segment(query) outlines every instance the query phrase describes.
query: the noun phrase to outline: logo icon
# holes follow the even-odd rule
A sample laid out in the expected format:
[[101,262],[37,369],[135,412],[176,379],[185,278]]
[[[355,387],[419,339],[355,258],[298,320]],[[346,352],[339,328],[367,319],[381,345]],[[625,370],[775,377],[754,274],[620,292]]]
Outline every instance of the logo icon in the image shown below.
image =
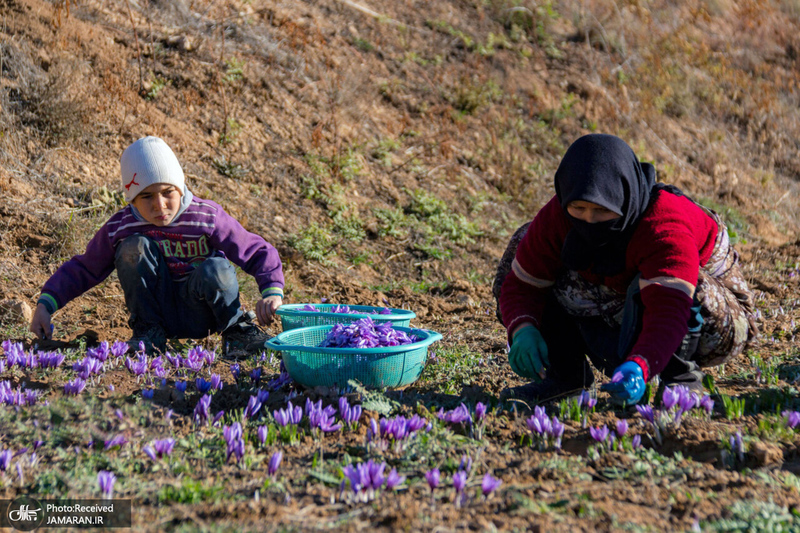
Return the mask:
[[12,528],[21,531],[31,531],[40,527],[44,519],[44,512],[42,504],[36,499],[25,496],[21,496],[12,501],[9,505],[7,511],[7,515],[8,521]]
[[129,191],[131,186],[134,185],[140,185],[139,183],[135,182],[135,180],[137,173],[134,173],[131,182],[126,185],[123,186]]

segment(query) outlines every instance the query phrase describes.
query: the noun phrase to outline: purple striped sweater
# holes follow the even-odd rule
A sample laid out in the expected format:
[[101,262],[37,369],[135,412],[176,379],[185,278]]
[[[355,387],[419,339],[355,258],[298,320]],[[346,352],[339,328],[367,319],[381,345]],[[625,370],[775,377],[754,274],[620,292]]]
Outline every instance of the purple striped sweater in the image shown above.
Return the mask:
[[44,285],[38,303],[43,303],[51,314],[107,278],[115,268],[115,246],[127,237],[136,234],[147,236],[157,242],[174,279],[181,280],[206,258],[214,256],[225,257],[255,278],[262,296],[283,295],[284,280],[281,261],[276,248],[260,236],[249,232],[215,202],[194,197],[186,210],[167,226],[160,227],[135,218],[130,206],[126,206],[111,217],[90,241],[84,254],[75,256],[61,266]]

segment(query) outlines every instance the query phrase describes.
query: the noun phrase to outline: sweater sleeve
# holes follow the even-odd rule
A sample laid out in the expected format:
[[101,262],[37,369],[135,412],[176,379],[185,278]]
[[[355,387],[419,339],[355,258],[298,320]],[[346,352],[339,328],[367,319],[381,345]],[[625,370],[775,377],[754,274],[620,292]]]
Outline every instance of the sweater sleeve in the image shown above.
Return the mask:
[[713,240],[716,234],[716,225],[700,210],[683,211],[676,209],[657,210],[642,221],[628,247],[643,281],[654,281],[641,290],[641,298],[644,309],[642,329],[628,357],[643,366],[648,378],[663,370],[687,333],[692,297],[674,286],[676,282],[695,287],[698,281],[701,259],[701,249],[713,248]]
[[63,307],[70,301],[84,293],[105,280],[115,268],[115,250],[109,234],[109,225],[107,221],[90,241],[84,254],[75,256],[63,264],[58,269],[46,282],[37,303],[42,303],[51,314]]
[[562,268],[561,255],[562,244],[569,227],[557,200],[554,196],[536,215],[518,246],[512,268],[503,283],[500,298],[500,309],[509,337],[520,323],[529,321],[539,326],[544,309],[546,297],[555,280],[558,273]]
[[234,218],[221,208],[217,215],[215,230],[210,238],[213,247],[223,252],[228,259],[254,277],[258,285],[262,297],[273,295],[283,296],[284,280],[281,261],[277,249],[262,237],[248,231]]

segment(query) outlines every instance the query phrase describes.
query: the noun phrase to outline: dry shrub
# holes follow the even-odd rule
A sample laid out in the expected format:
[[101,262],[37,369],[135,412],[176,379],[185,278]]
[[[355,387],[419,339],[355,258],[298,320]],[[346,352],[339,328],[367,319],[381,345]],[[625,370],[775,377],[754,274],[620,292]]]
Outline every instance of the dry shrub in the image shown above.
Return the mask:
[[[15,124],[28,129],[31,134],[41,138],[44,143],[50,146],[65,144],[78,140],[82,137],[89,120],[89,111],[84,103],[86,91],[85,81],[87,69],[85,63],[68,57],[59,58],[53,61],[42,60],[40,66],[24,44],[10,41],[2,45],[3,73],[7,79],[4,93],[5,107],[13,117]],[[13,118],[8,116],[6,120]]]

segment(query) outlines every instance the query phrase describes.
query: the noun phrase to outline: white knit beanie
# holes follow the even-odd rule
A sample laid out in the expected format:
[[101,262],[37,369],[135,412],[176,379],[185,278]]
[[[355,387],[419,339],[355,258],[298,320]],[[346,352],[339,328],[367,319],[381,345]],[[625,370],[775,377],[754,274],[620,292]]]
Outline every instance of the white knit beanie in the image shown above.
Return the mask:
[[121,157],[121,177],[126,201],[130,203],[140,192],[150,185],[160,183],[174,185],[183,195],[185,183],[184,174],[178,159],[168,145],[161,139],[152,135],[139,139],[126,148]]

